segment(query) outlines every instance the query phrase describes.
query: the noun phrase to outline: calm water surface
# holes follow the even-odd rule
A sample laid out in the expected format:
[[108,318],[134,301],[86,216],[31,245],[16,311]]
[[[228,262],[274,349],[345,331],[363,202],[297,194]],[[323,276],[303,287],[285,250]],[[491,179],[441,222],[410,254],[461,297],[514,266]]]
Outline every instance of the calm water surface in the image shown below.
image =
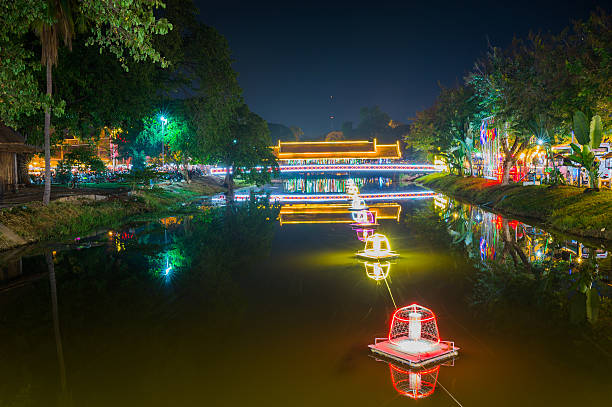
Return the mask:
[[[609,294],[610,259],[604,247],[549,235],[539,229],[440,196],[433,200],[406,201],[385,207],[378,231],[385,234],[401,257],[391,264],[388,279],[375,282],[354,253],[364,247],[341,210],[330,205],[269,208],[255,204],[233,212],[220,208],[147,222],[71,244],[4,254],[0,290],[0,406],[233,406],[237,405],[356,406],[420,405],[445,406],[612,405],[612,321]],[[410,375],[372,357],[367,347],[377,337],[386,336],[389,320],[394,308],[417,302],[437,313],[441,339],[453,340],[461,348],[459,357],[422,374],[419,382],[434,384],[433,392],[419,402],[399,393],[410,385]],[[330,182],[323,186],[291,181],[284,188],[337,191]],[[378,179],[365,182],[372,188],[389,184]]]

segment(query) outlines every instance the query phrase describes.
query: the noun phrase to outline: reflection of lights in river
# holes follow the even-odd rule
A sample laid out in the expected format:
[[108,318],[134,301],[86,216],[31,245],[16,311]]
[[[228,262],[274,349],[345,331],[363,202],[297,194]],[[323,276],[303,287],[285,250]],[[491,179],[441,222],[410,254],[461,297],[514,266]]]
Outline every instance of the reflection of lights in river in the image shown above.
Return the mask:
[[364,264],[367,276],[372,279],[376,281],[384,280],[388,277],[390,269],[391,264],[388,262],[382,263],[378,262],[374,263],[366,262]]
[[359,241],[365,242],[369,236],[373,235],[374,233],[374,229],[368,228],[357,228],[359,229],[355,229]]
[[402,395],[415,399],[420,399],[428,397],[434,393],[440,367],[439,363],[434,368],[427,370],[413,370],[401,368],[392,363],[389,363],[392,383],[396,391]]

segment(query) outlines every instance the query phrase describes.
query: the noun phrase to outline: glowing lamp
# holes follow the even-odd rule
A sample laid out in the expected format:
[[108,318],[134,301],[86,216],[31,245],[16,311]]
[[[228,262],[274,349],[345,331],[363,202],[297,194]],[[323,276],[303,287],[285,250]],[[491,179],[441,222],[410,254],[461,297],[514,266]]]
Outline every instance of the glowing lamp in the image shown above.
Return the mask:
[[408,314],[409,318],[409,338],[412,340],[419,340],[421,337],[421,314],[418,312],[412,312]]
[[376,225],[375,213],[367,210],[362,210],[360,211],[352,211],[352,219],[356,222],[354,226],[371,226]]
[[365,242],[368,237],[374,234],[374,229],[370,228],[357,228],[355,230],[359,241]]
[[354,211],[359,211],[368,209],[368,208],[364,200],[364,199],[357,197],[359,196],[354,196],[350,207],[349,210]]
[[[457,355],[458,351],[453,342],[441,341],[439,335],[435,314],[429,309],[417,304],[412,304],[396,310],[392,315],[388,338],[376,338],[375,344],[369,346],[374,353],[405,363],[413,367],[419,367],[443,361]],[[417,386],[419,378],[412,377],[413,388]]]
[[387,278],[389,274],[391,263],[387,262],[383,263],[378,262],[374,263],[366,262],[364,264],[367,276],[371,279],[376,280],[374,281],[379,281],[383,280]]
[[347,186],[347,194],[350,195],[358,195],[359,193],[359,189],[356,185],[352,184]]
[[357,256],[360,257],[370,259],[382,259],[398,257],[399,255],[398,253],[391,250],[389,242],[387,237],[382,234],[377,233],[367,237],[365,244],[364,250],[357,252]]

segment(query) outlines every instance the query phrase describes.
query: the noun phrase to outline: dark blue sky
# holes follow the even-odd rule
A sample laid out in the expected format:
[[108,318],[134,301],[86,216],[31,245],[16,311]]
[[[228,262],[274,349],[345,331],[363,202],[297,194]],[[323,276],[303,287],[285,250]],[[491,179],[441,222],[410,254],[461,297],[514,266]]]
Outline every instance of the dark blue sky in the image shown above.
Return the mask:
[[[335,114],[334,127],[339,129],[343,121],[358,122],[360,107],[378,105],[396,120],[406,122],[416,111],[431,105],[438,92],[438,81],[448,86],[460,80],[486,48],[488,37],[494,45],[507,45],[514,35],[524,37],[531,30],[558,32],[574,19],[585,18],[598,5],[610,10],[609,1],[509,1],[471,2],[409,1],[397,2],[377,1],[361,2],[303,1],[297,4],[268,1],[195,0],[201,11],[201,20],[217,28],[228,40],[236,61],[235,65],[246,101],[252,110],[270,122],[301,126],[307,137],[316,137],[330,130],[330,111]],[[330,105],[330,95],[335,97]]]

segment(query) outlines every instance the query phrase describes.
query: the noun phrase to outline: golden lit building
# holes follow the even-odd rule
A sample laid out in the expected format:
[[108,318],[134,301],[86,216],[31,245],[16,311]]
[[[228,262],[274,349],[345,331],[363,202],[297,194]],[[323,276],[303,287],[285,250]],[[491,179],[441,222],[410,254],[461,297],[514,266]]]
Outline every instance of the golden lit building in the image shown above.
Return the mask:
[[400,146],[398,141],[394,144],[378,144],[376,138],[371,141],[327,141],[305,142],[287,142],[279,141],[277,145],[272,147],[275,155],[280,164],[326,164],[359,163],[390,162],[401,158]]
[[[63,160],[65,155],[74,150],[80,148],[89,148],[94,150],[96,154],[104,163],[107,167],[111,168],[128,164],[129,160],[118,159],[118,145],[114,142],[117,138],[117,134],[122,130],[114,130],[102,129],[98,138],[82,140],[72,136],[68,136],[62,140],[61,144],[52,147],[51,152],[51,168],[55,168],[60,161]],[[29,164],[29,169],[31,173],[37,173],[44,170],[44,155],[40,154],[33,157]]]

